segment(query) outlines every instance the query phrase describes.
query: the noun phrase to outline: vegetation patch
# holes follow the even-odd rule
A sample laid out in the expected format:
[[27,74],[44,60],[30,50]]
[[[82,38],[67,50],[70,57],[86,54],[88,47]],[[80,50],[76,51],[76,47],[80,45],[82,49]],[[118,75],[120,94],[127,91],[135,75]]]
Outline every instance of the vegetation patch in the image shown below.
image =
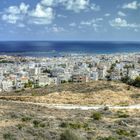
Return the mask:
[[85,140],[79,136],[79,135],[75,133],[71,130],[65,130],[65,132],[61,134],[60,139],[61,140]]
[[69,122],[62,122],[60,125],[60,127],[64,128],[77,129],[89,129],[89,125],[87,123],[73,122],[67,123]]
[[98,140],[119,140],[117,138],[110,136],[108,137],[102,137],[96,139]]
[[120,118],[128,118],[130,116],[124,112],[120,111],[117,111],[117,116]]
[[22,122],[27,122],[31,120],[32,118],[33,117],[25,116],[21,118]]
[[93,112],[93,115],[92,113],[91,118],[93,118],[93,120],[101,120],[102,118],[102,114],[99,112]]
[[128,131],[124,129],[119,129],[116,131],[118,135],[122,136],[131,137],[136,137],[137,136],[137,132],[133,130],[129,131]]
[[41,127],[44,128],[45,127],[45,123],[40,122],[42,121],[37,120],[33,120],[33,124],[35,128]]
[[13,134],[12,135],[9,131],[8,133],[3,134],[3,138],[6,140],[16,140],[16,139]]

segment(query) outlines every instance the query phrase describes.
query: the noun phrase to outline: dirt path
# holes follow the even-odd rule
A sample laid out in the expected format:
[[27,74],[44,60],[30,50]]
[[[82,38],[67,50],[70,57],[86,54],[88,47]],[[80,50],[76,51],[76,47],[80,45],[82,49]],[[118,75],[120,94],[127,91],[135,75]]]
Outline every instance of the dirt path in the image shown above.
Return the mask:
[[119,109],[121,110],[126,109],[130,110],[128,109],[140,109],[140,104],[133,105],[127,106],[118,106],[102,105],[98,105],[92,106],[80,105],[64,104],[55,104],[39,103],[30,102],[20,101],[10,101],[0,100],[0,101],[4,101],[8,103],[8,102],[11,103],[23,104],[27,105],[25,104],[31,105],[29,104],[33,105],[37,105],[46,107],[50,108],[63,109],[70,110],[74,109],[85,110],[95,110],[102,109],[106,107],[108,107],[110,109]]

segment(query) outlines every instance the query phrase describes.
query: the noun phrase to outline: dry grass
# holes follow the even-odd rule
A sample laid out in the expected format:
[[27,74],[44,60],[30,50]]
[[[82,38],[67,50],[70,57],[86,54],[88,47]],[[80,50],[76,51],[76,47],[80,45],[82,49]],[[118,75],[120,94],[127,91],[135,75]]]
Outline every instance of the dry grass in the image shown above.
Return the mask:
[[15,100],[31,102],[36,102],[52,104],[71,104],[90,105],[121,105],[123,106],[135,104],[139,104],[140,96],[138,96],[140,92],[140,89],[132,87],[128,90],[128,85],[118,82],[99,81],[97,82],[88,83],[74,84],[64,84],[57,86],[49,86],[45,88],[24,91],[17,93],[6,93],[1,94],[0,99],[11,100]]
[[[93,114],[95,115],[96,111],[90,110],[86,111],[78,110],[64,110],[50,109],[46,107],[44,107],[28,104],[25,107],[25,104],[19,103],[8,102],[4,101],[0,101],[1,108],[0,113],[0,140],[4,140],[6,139],[2,136],[10,137],[11,139],[22,140],[28,139],[29,140],[60,140],[60,136],[65,130],[69,129],[74,130],[75,133],[84,136],[84,140],[95,140],[99,140],[98,137],[107,137],[111,136],[116,138],[116,139],[120,138],[121,139],[127,139],[123,136],[119,136],[116,132],[121,129],[126,131],[128,132],[133,131],[131,130],[136,131],[139,136],[140,132],[140,110],[122,110],[122,112],[129,115],[129,117],[125,118],[119,117],[120,112],[117,110],[97,110],[98,114],[101,114],[101,119],[93,119]],[[140,138],[138,137],[133,137],[129,136],[128,139],[134,140],[138,140]],[[31,119],[26,119],[29,118]]]

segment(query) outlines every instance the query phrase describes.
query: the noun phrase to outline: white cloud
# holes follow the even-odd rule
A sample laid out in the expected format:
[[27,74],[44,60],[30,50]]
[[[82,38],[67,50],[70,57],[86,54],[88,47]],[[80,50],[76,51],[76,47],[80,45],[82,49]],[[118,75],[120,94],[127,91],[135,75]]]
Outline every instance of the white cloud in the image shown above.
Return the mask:
[[90,9],[95,11],[99,11],[100,10],[100,6],[97,5],[93,3],[90,3],[90,0],[42,0],[41,3],[42,5],[46,6],[50,6],[52,7],[60,5],[61,6],[65,7],[65,9],[70,10],[76,12],[80,12],[82,10]]
[[2,14],[4,14],[2,16],[2,20],[6,21],[7,22],[12,24],[16,24],[18,21],[22,21],[25,16],[25,13],[26,15],[29,7],[29,5],[24,4],[26,3],[22,3],[18,6],[11,6],[6,9],[5,10]]
[[74,27],[77,25],[75,22],[73,22],[69,24],[69,26]]
[[30,6],[25,4],[25,3],[22,2],[19,7],[21,13],[27,14],[25,13],[27,13]]
[[43,25],[47,25],[52,23],[55,17],[55,16],[59,17],[63,17],[66,18],[66,16],[61,15],[55,15],[55,7],[61,6],[62,7],[66,10],[68,10],[73,11],[77,13],[84,10],[90,10],[99,11],[100,9],[101,8],[97,5],[91,2],[89,1],[91,0],[39,0],[41,1],[37,3],[35,8],[31,9],[28,8],[31,6],[22,2],[19,6],[11,6],[6,9],[2,13],[2,17],[1,15],[2,20],[8,23],[15,24],[32,24]]
[[139,30],[138,29],[134,29],[135,32],[139,32]]
[[62,27],[58,26],[55,24],[49,27],[45,27],[46,31],[49,32],[59,33],[60,32],[65,32],[66,30]]
[[93,5],[92,3],[90,8],[92,9],[90,10],[96,11],[100,11],[100,6],[97,5],[93,3]]
[[108,17],[112,14],[109,13],[106,13],[104,16]]
[[104,18],[95,18],[97,19],[93,19],[88,21],[81,21],[80,24],[82,26],[86,26],[91,27],[96,31],[98,31],[98,28],[102,26],[100,24],[103,19]]
[[67,10],[72,10],[76,12],[79,12],[81,10],[85,10],[89,5],[89,0],[70,0],[72,1],[67,1],[65,4]]
[[18,25],[23,25],[22,21],[23,22],[35,24],[48,24],[52,23],[52,21],[54,17],[53,9],[50,7],[45,7],[43,6],[39,3],[37,4],[35,9],[29,11],[28,8],[29,10],[29,5],[24,4],[26,3],[22,3],[18,6],[11,6],[5,10],[5,11],[2,16],[2,20],[12,24],[14,24],[18,23]]
[[24,28],[25,26],[25,24],[21,23],[20,22],[17,26],[21,28]]
[[55,26],[53,27],[52,28],[52,32],[59,33],[60,32],[64,32],[65,30],[63,27],[59,27]]
[[89,26],[92,24],[92,21],[81,21],[81,23],[79,24]]
[[140,27],[140,25],[139,25],[132,23],[131,24],[126,21],[125,19],[117,18],[109,22],[112,27],[121,28],[119,27],[123,27],[127,28],[125,27],[130,28],[136,28]]
[[12,24],[16,24],[18,20],[21,20],[22,18],[22,17],[12,14],[6,15],[8,14],[4,14],[3,16],[2,14],[2,20]]
[[118,11],[118,15],[123,17],[127,15],[121,11]]
[[31,14],[29,14],[31,18],[30,23],[39,24],[48,24],[52,23],[53,18],[54,20],[54,16],[53,9],[51,7],[47,7],[47,8],[41,5],[42,4],[37,4],[36,8],[29,13]]
[[130,9],[135,10],[139,8],[140,7],[140,3],[136,2],[138,1],[133,1],[133,2],[126,4],[124,4],[122,8],[125,9]]
[[58,14],[57,17],[60,18],[67,18],[67,16],[65,15]]
[[5,13],[14,14],[20,14],[20,8],[16,6],[11,6],[5,10],[7,12]]
[[56,2],[53,0],[42,0],[41,3],[42,5],[47,6],[51,6]]

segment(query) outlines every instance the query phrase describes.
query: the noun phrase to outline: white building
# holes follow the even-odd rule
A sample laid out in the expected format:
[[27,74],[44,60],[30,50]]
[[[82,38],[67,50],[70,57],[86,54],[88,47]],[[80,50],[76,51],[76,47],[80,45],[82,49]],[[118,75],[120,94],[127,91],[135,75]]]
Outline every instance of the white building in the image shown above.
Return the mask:
[[97,81],[98,79],[98,72],[94,71],[95,72],[91,72],[90,77],[91,80]]
[[139,75],[138,71],[134,70],[129,70],[128,76],[132,79],[137,79],[135,78],[139,76]]
[[8,91],[6,92],[12,91],[13,87],[13,82],[10,80],[3,80],[2,83],[2,90],[4,91]]

